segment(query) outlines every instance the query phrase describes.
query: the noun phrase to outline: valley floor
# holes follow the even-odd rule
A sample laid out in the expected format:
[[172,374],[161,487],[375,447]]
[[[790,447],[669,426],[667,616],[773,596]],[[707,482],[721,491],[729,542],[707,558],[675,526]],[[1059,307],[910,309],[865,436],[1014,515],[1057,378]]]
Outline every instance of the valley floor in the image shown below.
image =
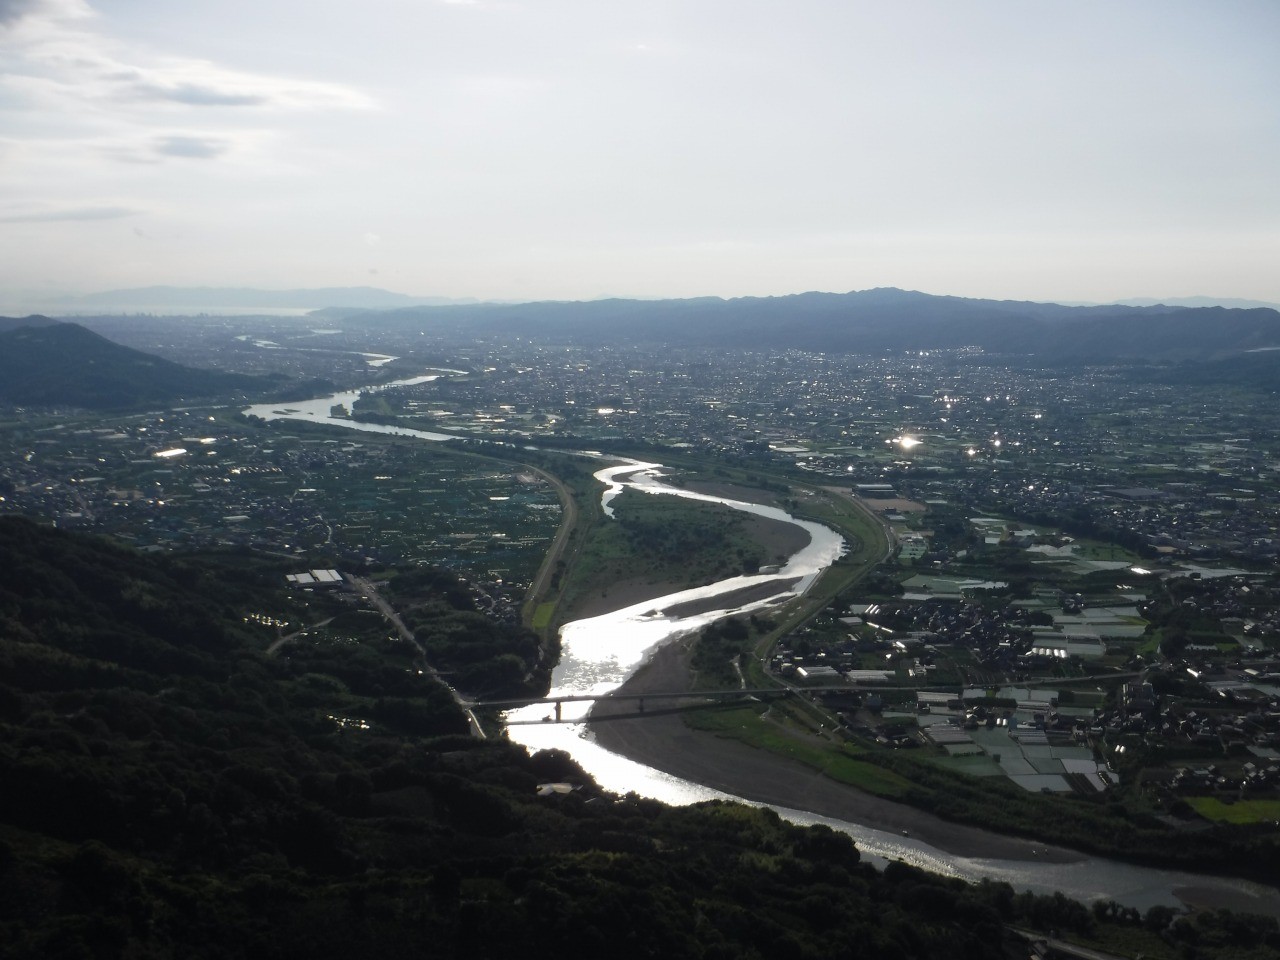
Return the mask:
[[[591,729],[599,743],[607,749],[654,768],[758,803],[801,809],[894,833],[903,832],[956,856],[1067,862],[1084,859],[1084,854],[1019,838],[1003,836],[969,826],[948,822],[926,812],[841,784],[795,761],[687,726],[679,712],[636,717],[634,702],[602,700],[593,710]],[[662,649],[618,691],[625,694],[688,689],[691,677],[686,643],[678,641]]]
[[[592,712],[591,733],[602,747],[645,765],[755,803],[807,811],[892,833],[903,833],[956,857],[1068,864],[1088,859],[1086,854],[1032,840],[1008,836],[944,820],[925,811],[879,797],[830,779],[797,761],[687,726],[681,712],[635,714],[634,701],[600,700]],[[691,689],[688,641],[678,641],[660,649],[619,691],[624,694]],[[1260,897],[1228,880],[1211,880],[1201,887],[1181,887],[1173,892],[1186,905],[1195,909],[1221,908],[1280,917],[1280,896]]]

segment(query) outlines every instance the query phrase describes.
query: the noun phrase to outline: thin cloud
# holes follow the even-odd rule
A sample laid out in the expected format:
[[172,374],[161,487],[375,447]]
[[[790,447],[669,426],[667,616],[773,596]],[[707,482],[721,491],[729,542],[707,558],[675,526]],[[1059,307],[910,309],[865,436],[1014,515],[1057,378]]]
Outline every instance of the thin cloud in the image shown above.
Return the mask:
[[41,0],[0,0],[0,24],[5,25],[12,24],[35,11],[42,5]]
[[[294,142],[277,134],[293,117],[374,109],[378,105],[357,88],[325,80],[277,74],[269,66],[256,70],[236,69],[211,60],[168,54],[154,46],[109,33],[113,20],[98,17],[82,0],[0,0],[0,159],[10,195],[30,198],[27,204],[0,205],[0,224],[89,222],[135,216],[136,209],[93,203],[94,193],[78,198],[67,189],[83,177],[132,176],[123,167],[107,168],[102,163],[172,169],[168,176],[180,177],[200,161],[252,161],[255,176],[281,168],[295,149]],[[127,186],[120,195],[133,195]]]
[[64,140],[42,142],[39,149],[42,155],[73,150],[81,156],[95,155],[110,162],[137,165],[159,165],[172,160],[213,160],[223,158],[250,159],[260,171],[277,138],[268,133],[242,128],[213,135],[191,130],[160,131],[145,137],[129,135],[100,138],[86,138],[74,141]]
[[151,97],[194,106],[259,106],[270,102],[264,94],[231,91],[190,83],[183,83],[168,87],[152,84],[139,84],[134,88],[141,97]]
[[172,58],[151,67],[130,66],[112,62],[103,62],[97,72],[109,95],[128,100],[161,100],[192,107],[223,107],[244,108],[273,107],[289,109],[365,109],[373,106],[372,100],[355,89],[324,82],[260,75],[224,69],[207,61]]
[[185,135],[172,135],[160,138],[154,144],[155,152],[167,156],[198,159],[211,159],[223,155],[229,148],[229,143],[223,139]]
[[0,213],[0,223],[25,223],[108,220],[121,219],[138,215],[141,211],[129,208],[116,206],[99,206],[12,213]]
[[91,16],[92,12],[83,0],[0,0],[0,27],[12,27],[22,21],[45,20],[61,20]]
[[354,88],[324,81],[230,69],[206,60],[161,55],[144,47],[124,44],[80,24],[90,12],[79,0],[0,0],[0,26],[19,24],[0,38],[5,47],[6,71],[0,82],[17,92],[35,95],[34,109],[74,111],[88,103],[143,103],[160,101],[193,108],[366,109],[376,106],[370,97]]

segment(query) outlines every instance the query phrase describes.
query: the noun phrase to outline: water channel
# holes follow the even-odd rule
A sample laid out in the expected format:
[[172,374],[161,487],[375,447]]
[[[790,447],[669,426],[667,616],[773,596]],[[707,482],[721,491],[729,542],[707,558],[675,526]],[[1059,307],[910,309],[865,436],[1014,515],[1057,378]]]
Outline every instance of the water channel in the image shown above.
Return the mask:
[[[794,518],[776,508],[694,492],[662,483],[660,464],[613,460],[595,475],[607,486],[601,503],[608,514],[610,500],[627,487],[652,495],[677,496],[723,504],[735,509],[803,526],[811,541],[776,572],[736,577],[651,600],[593,618],[570,622],[561,629],[561,659],[553,674],[550,695],[601,694],[617,689],[656,648],[726,616],[762,609],[802,593],[844,550],[843,540],[827,527]],[[1179,905],[1175,890],[1196,889],[1236,908],[1280,915],[1280,891],[1250,882],[1132,865],[1089,855],[1069,864],[954,856],[919,840],[800,810],[774,807],[780,815],[800,824],[823,823],[852,835],[864,857],[875,863],[899,860],[936,872],[975,881],[985,878],[1008,882],[1017,889],[1046,893],[1058,891],[1079,900],[1109,899],[1143,909],[1155,904]],[[536,705],[509,712],[508,737],[532,750],[563,749],[605,789],[621,794],[631,792],[672,804],[686,804],[715,799],[739,799],[608,752],[595,742],[588,726],[589,700],[562,704],[563,723],[544,723],[548,707]],[[415,437],[432,441],[459,439],[453,435],[362,422],[332,416],[331,409],[341,403],[349,409],[363,391],[358,389],[304,402],[254,405],[243,412],[268,420],[322,422],[360,431]],[[672,607],[698,600],[699,613],[673,616]],[[745,587],[753,587],[751,603],[732,605]],[[388,384],[399,387],[431,381],[435,375]],[[713,598],[729,598],[717,609]]]

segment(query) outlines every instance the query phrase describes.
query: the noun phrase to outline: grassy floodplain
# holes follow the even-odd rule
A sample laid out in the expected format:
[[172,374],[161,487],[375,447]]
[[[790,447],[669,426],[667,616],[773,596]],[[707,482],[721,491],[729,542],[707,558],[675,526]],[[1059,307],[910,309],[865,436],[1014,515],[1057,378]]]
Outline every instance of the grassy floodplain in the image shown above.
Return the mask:
[[724,505],[668,496],[650,495],[627,489],[613,501],[614,521],[600,524],[583,550],[564,594],[568,610],[584,610],[604,604],[623,603],[632,597],[645,600],[644,594],[660,595],[689,586],[710,583],[744,573],[755,573],[761,565],[786,559],[767,550],[758,520]]
[[[742,513],[717,504],[626,491],[613,501],[617,522],[602,524],[598,506],[600,487],[597,482],[591,503],[581,504],[580,527],[573,537],[575,548],[564,562],[565,576],[554,599],[543,599],[532,610],[532,627],[547,631],[569,620],[732,576],[781,559],[764,547],[777,535]],[[766,616],[751,618],[752,655],[743,659],[743,674],[748,685],[769,685],[779,682],[762,668],[776,642],[814,618],[891,554],[891,542],[884,524],[854,498],[839,490],[789,482],[781,478],[673,458],[677,472],[669,482],[694,488],[699,484],[730,485],[723,493],[777,504],[797,517],[827,525],[844,536],[848,552],[830,567],[804,595]],[[813,731],[834,726],[830,716],[806,700],[795,699],[774,705],[774,713],[799,729]],[[846,766],[846,758],[818,742],[804,746],[806,761],[821,769]],[[777,740],[765,737],[752,745],[790,756],[800,747],[794,737]],[[883,788],[885,773],[868,768],[839,778],[852,784],[873,774]],[[736,674],[721,676],[722,683],[735,686]]]
[[1272,824],[1280,821],[1280,800],[1266,799],[1240,800],[1228,803],[1216,797],[1190,797],[1187,801],[1200,815],[1210,820],[1235,824]]
[[[827,570],[805,596],[777,618],[775,627],[766,634],[756,648],[757,657],[764,657],[777,638],[798,628],[863,578],[890,554],[890,541],[886,529],[874,516],[851,497],[823,488],[799,487],[801,498],[793,512],[798,518],[815,521],[833,528],[845,538],[848,552]],[[758,667],[753,664],[753,676]]]
[[[577,522],[562,557],[553,561],[561,574],[526,612],[534,629],[550,628],[587,613],[606,610],[759,569],[763,565],[781,562],[804,541],[794,539],[794,526],[751,516],[720,504],[626,491],[612,502],[617,521],[603,524],[599,501],[603,488],[576,458],[540,456],[537,462],[562,480],[577,506]],[[882,560],[889,550],[887,533],[881,523],[849,497],[818,487],[795,485],[777,479],[673,457],[677,471],[671,482],[691,486],[700,482],[733,485],[740,495],[781,506],[797,517],[825,524],[843,535],[850,551],[828,570],[802,599],[787,606],[761,641],[764,648],[817,613]]]
[[[108,415],[91,423],[17,428],[6,435],[24,472],[68,477],[66,484],[28,488],[44,507],[63,510],[70,526],[78,508],[109,532],[145,531],[147,542],[182,547],[206,535],[221,543],[263,544],[324,557],[379,544],[379,552],[411,549],[410,559],[454,563],[514,581],[502,554],[519,538],[528,564],[525,616],[545,638],[592,603],[618,607],[618,577],[624,573],[658,596],[778,559],[738,514],[722,507],[634,493],[617,500],[621,520],[604,524],[599,509],[598,459],[508,448],[423,444],[401,438],[379,438],[293,422],[261,426],[204,410],[156,414]],[[726,484],[753,490],[796,515],[829,524],[843,533],[852,549],[802,599],[761,615],[750,626],[744,666],[750,682],[765,682],[761,661],[777,639],[806,625],[888,555],[890,543],[882,523],[837,487],[814,486],[786,473],[770,474],[672,458],[676,482]],[[832,717],[804,698],[773,705],[768,722],[781,724],[786,737],[761,736],[755,745],[793,756],[806,730],[820,735],[802,750],[814,766],[880,795],[947,810],[952,817],[981,823],[1007,808],[991,803],[990,787],[926,759],[877,750],[851,758],[848,747],[831,739]],[[1130,852],[1138,859],[1168,836],[1145,830],[1155,810],[1136,793],[1101,804],[1069,803],[1078,818],[1046,816],[1046,799],[1018,795],[1007,809],[1027,807],[1026,832],[1035,833],[1050,818],[1066,843],[1088,848],[1088,837],[1140,837]],[[1230,809],[1205,814],[1225,822],[1267,823],[1267,811],[1226,804]],[[504,525],[512,512],[540,525],[540,535],[514,538]],[[423,506],[425,495],[452,497],[447,513]],[[965,569],[967,574],[996,577],[1004,573],[1001,563]],[[190,450],[186,456],[159,459],[156,450],[182,445]],[[745,736],[751,725],[741,723],[721,735]],[[1114,555],[1108,543],[1093,545],[1106,559]],[[902,778],[919,788],[901,796]],[[525,502],[536,491],[540,510]]]
[[799,761],[822,772],[827,777],[885,798],[899,800],[908,795],[912,787],[911,781],[899,774],[863,759],[870,751],[849,745],[837,750],[810,736],[811,731],[784,713],[774,718],[768,715],[779,707],[775,705],[752,704],[747,706],[730,705],[691,712],[688,719],[691,726]]
[[[1234,861],[1259,856],[1246,838],[1210,841],[1186,834],[1176,851],[1170,848],[1168,828],[1157,820],[1152,798],[1137,790],[1105,798],[1032,794],[997,777],[975,776],[937,756],[882,749],[847,732],[829,711],[803,696],[759,705],[724,705],[692,710],[685,714],[686,723],[700,731],[743,742],[757,749],[801,762],[825,776],[883,798],[937,812],[944,818],[1043,841],[1153,863],[1167,863],[1230,872]],[[771,613],[752,618],[729,638],[726,631],[707,630],[697,643],[714,645],[714,657],[737,660],[748,685],[779,683],[763,666],[776,641],[810,624],[893,552],[888,533],[880,520],[838,487],[823,488],[754,475],[754,487],[774,493],[778,503],[799,517],[825,523],[842,532],[850,544],[850,553],[830,568],[806,596]],[[1260,824],[1276,816],[1269,806],[1245,806],[1233,811],[1229,805],[1204,812],[1208,818]],[[699,686],[737,686],[740,681],[729,671],[702,671],[696,645],[692,656]],[[748,482],[748,477],[715,467],[718,482]],[[693,484],[698,475],[691,471],[675,478]],[[1112,552],[1109,544],[1096,543],[1094,549],[1107,556]],[[914,729],[914,717],[901,721]]]

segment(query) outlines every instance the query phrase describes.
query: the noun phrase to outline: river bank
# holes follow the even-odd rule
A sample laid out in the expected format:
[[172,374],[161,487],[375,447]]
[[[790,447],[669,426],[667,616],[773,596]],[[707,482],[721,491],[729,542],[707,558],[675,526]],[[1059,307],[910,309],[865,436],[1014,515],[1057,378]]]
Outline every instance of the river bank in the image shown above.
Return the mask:
[[[586,702],[565,703],[566,723],[545,723],[546,708],[538,705],[511,712],[510,738],[532,750],[567,750],[599,783],[620,794],[632,791],[678,804],[710,799],[720,794],[697,784],[717,781],[733,796],[748,797],[779,807],[782,814],[800,823],[819,821],[852,833],[867,854],[883,860],[901,859],[920,867],[975,880],[989,878],[1043,893],[1061,892],[1083,901],[1108,897],[1139,908],[1174,903],[1173,892],[1185,903],[1280,915],[1280,891],[1247,882],[1137,866],[1063,851],[1071,862],[1057,862],[1036,852],[1041,846],[965,828],[830,782],[811,770],[684,727],[678,715],[639,722],[677,723],[650,731],[647,747],[615,740],[617,752],[580,735],[581,727],[571,717],[586,718]],[[718,619],[712,610],[683,620],[642,615],[658,601],[627,613],[625,599],[616,593],[597,606],[598,618],[567,623],[562,629],[562,657],[553,680],[553,690],[571,696],[619,686],[652,651],[671,638]],[[266,418],[330,423],[359,431],[442,440],[454,439],[446,435],[331,419],[327,411],[345,395],[335,393],[283,414],[278,405],[262,405],[245,411]],[[809,531],[811,543],[787,563],[784,575],[815,576],[833,563],[843,549],[839,536],[817,522],[794,520]],[[668,598],[673,605],[729,592],[719,583]],[[636,679],[669,689],[668,681],[653,670],[664,661],[659,657]],[[627,722],[605,720],[614,703],[602,708],[594,729],[610,737],[609,727]],[[645,585],[647,601],[667,596],[653,583]],[[625,758],[627,752],[647,759],[649,767]],[[652,768],[679,770],[682,776],[671,776]],[[833,787],[844,795],[828,804]],[[1009,845],[1024,846],[1021,857]],[[739,508],[752,514],[761,508]]]
[[[657,578],[638,576],[614,581],[597,593],[586,596],[570,605],[564,616],[565,621],[587,619],[674,594],[702,584],[677,576]],[[740,521],[742,533],[758,546],[761,555],[770,563],[780,562],[797,553],[811,542],[809,532],[793,523],[747,514]],[[727,604],[710,601],[691,601],[666,611],[669,616],[689,617],[706,609],[723,609]],[[741,604],[773,595],[786,588],[767,584],[753,589],[731,605]],[[795,580],[783,581],[788,588]]]
[[[1003,836],[969,826],[949,822],[923,811],[877,797],[831,779],[795,761],[687,727],[680,712],[654,713],[637,719],[635,702],[604,699],[590,713],[590,731],[602,748],[662,771],[758,803],[811,811],[826,817],[855,822],[887,832],[907,834],[954,856],[1071,864],[1088,858],[1083,854],[1039,842]],[[678,640],[659,649],[618,691],[621,695],[690,689],[689,640]]]
[[[832,780],[798,762],[687,726],[680,709],[649,706],[645,717],[638,717],[635,701],[600,700],[590,713],[589,734],[601,748],[661,771],[757,803],[813,813],[895,834],[904,834],[950,856],[974,860],[1009,861],[1043,865],[1046,872],[1055,870],[1054,865],[1086,865],[1097,858],[1081,852],[947,821],[922,810],[886,800]],[[1185,879],[1172,885],[1172,893],[1184,906],[1194,909],[1224,909],[1280,917],[1280,891],[1229,878],[1201,877],[1170,873]],[[685,638],[663,646],[617,691],[621,694],[687,690],[696,679],[688,661],[692,640]]]

